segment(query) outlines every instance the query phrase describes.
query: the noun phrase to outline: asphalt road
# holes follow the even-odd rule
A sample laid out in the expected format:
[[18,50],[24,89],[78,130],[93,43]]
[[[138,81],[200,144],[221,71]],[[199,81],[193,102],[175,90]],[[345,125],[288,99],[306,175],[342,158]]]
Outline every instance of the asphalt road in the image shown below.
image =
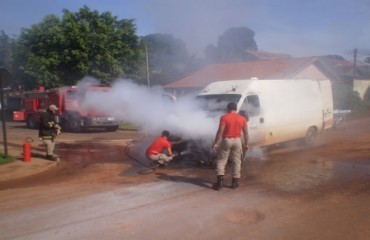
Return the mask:
[[[147,175],[141,175],[137,173],[142,167],[125,154],[125,149],[138,158],[147,144],[143,139],[141,133],[119,132],[114,133],[64,134],[59,140],[59,153],[65,160],[64,164],[49,172],[32,177],[8,183],[0,186],[0,239],[270,239],[369,239],[370,233],[370,118],[350,122],[345,129],[331,130],[320,138],[317,146],[309,149],[294,145],[279,149],[267,154],[261,152],[257,149],[252,150],[243,164],[241,187],[235,190],[226,187],[219,192],[212,190],[211,186],[215,178],[213,169],[176,166],[170,166]],[[12,135],[18,140],[33,131],[14,126]],[[128,145],[121,139],[135,139],[139,140]],[[230,181],[230,175],[225,175],[227,186]]]

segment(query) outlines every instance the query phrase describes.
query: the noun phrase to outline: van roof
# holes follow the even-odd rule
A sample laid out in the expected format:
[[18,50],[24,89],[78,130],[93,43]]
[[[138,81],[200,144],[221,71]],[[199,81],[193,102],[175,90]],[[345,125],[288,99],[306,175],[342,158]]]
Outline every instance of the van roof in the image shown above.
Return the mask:
[[256,80],[229,80],[225,81],[217,81],[210,84],[202,90],[200,94],[199,95],[220,94],[243,94],[248,87]]

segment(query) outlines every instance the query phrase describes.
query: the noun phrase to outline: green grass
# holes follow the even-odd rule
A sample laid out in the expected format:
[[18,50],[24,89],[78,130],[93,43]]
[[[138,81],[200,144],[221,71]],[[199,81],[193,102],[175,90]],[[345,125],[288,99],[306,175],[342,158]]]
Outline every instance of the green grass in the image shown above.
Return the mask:
[[8,155],[6,159],[4,153],[0,153],[0,164],[3,164],[8,163],[14,161],[15,158],[11,156]]
[[134,124],[130,123],[124,123],[120,125],[119,128],[121,130],[128,130],[135,131],[139,128]]

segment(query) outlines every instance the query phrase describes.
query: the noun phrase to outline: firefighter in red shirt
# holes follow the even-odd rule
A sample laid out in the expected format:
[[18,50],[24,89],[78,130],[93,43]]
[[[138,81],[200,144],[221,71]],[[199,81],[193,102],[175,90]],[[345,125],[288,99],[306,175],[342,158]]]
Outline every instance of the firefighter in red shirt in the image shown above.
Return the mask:
[[[219,125],[217,133],[214,142],[213,146],[213,150],[215,151],[219,150],[219,154],[216,160],[216,164],[217,182],[213,186],[215,190],[220,190],[223,186],[223,177],[225,172],[225,168],[229,158],[229,156],[232,164],[232,183],[231,187],[236,189],[239,185],[239,182],[241,166],[241,159],[243,151],[248,150],[248,127],[246,118],[242,116],[236,112],[237,106],[233,101],[227,105],[227,113],[221,116]],[[242,145],[241,136],[241,132],[243,132],[244,138],[244,146]]]
[[149,159],[159,163],[161,165],[166,165],[166,163],[172,160],[174,155],[172,152],[172,146],[168,139],[170,135],[169,131],[165,130],[164,130],[161,135],[161,136],[156,138],[148,148],[146,151],[146,155]]

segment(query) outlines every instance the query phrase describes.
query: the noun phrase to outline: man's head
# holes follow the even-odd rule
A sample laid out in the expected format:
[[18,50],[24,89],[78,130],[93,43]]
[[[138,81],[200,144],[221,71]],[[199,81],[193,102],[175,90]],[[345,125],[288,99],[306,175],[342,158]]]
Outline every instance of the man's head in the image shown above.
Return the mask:
[[237,106],[236,103],[232,102],[231,102],[227,104],[227,110],[228,112],[235,111],[237,110]]
[[162,133],[163,138],[164,137],[168,137],[167,138],[170,136],[170,132],[166,130],[165,129]]
[[51,105],[50,104],[48,108],[51,112],[55,113],[58,109],[56,105],[52,104]]

